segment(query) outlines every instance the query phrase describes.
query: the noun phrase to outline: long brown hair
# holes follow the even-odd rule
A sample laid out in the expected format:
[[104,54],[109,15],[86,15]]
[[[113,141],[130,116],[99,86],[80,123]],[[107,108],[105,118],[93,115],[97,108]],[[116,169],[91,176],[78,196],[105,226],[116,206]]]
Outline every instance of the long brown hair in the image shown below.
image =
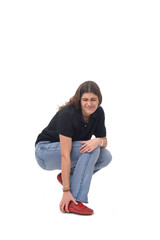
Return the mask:
[[84,93],[93,93],[98,97],[99,101],[99,106],[102,102],[102,95],[99,87],[95,82],[91,81],[86,81],[80,85],[77,90],[75,94],[71,99],[70,97],[70,100],[63,105],[61,106],[59,106],[59,110],[66,106],[70,105],[74,107],[78,110],[81,108],[81,104],[80,102],[81,98]]

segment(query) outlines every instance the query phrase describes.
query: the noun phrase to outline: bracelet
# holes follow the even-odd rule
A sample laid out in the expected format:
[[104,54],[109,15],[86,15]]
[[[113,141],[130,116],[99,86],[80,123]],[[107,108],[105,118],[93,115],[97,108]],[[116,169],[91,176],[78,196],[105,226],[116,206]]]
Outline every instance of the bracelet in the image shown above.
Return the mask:
[[101,142],[100,147],[102,147],[103,143],[103,141],[100,137]]
[[69,192],[70,191],[70,187],[69,189],[62,189],[64,193],[65,192]]

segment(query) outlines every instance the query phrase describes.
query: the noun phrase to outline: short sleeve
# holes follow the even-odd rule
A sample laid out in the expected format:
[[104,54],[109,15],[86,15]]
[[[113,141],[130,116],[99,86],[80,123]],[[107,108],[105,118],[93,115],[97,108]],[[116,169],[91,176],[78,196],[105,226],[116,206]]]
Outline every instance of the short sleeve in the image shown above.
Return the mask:
[[101,110],[98,114],[98,118],[95,130],[94,129],[94,133],[95,137],[106,137],[106,133],[105,120],[105,116],[104,111],[101,107]]
[[57,120],[57,130],[58,134],[59,134],[63,135],[67,137],[71,137],[72,139],[73,133],[73,125],[71,117],[67,112],[62,112],[64,113],[60,114]]

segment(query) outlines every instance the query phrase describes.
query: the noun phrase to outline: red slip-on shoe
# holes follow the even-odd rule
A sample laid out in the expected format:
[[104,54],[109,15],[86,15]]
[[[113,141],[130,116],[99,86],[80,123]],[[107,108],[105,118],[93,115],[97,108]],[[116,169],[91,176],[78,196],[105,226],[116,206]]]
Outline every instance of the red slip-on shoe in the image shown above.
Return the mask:
[[74,213],[84,215],[91,215],[93,214],[93,210],[85,206],[83,203],[76,201],[78,204],[77,206],[73,201],[71,201],[68,207],[68,209],[70,213]]
[[57,180],[61,183],[59,184],[62,184],[62,174],[60,172],[57,176]]

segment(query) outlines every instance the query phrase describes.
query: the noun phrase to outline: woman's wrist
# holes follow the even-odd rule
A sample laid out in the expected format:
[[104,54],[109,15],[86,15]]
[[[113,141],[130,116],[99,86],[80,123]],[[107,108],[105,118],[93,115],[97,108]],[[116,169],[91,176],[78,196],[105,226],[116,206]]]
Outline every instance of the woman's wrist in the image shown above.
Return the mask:
[[65,193],[66,192],[70,192],[70,188],[62,188],[63,192]]
[[98,138],[98,146],[101,147],[103,146],[103,140],[100,138]]

